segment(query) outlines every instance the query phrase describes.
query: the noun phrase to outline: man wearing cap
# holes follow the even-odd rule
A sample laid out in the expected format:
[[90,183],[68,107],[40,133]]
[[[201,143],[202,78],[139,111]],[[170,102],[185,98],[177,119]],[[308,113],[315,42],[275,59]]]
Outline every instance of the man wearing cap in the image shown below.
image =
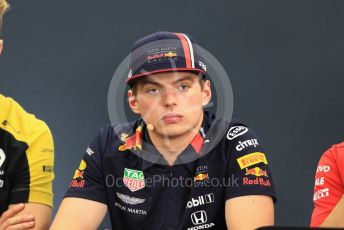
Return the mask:
[[[54,159],[53,140],[48,126],[42,121],[38,119],[33,115],[28,113],[13,99],[0,94],[0,230],[9,229],[48,229],[51,219],[53,198],[52,189],[52,181],[54,177],[53,168]],[[10,5],[4,0],[0,0],[0,31],[1,29],[3,15]],[[3,47],[3,41],[0,36],[0,55]]]
[[88,147],[80,164],[75,172],[69,188],[52,225],[52,229],[97,229],[108,209],[113,229],[117,230],[124,229],[134,230],[141,229],[186,229],[190,230],[205,229],[252,229],[262,226],[273,225],[274,221],[273,201],[275,197],[271,175],[266,157],[260,142],[251,129],[241,123],[227,121],[203,110],[211,99],[210,80],[206,70],[206,62],[202,57],[200,50],[190,36],[181,33],[157,32],[141,39],[134,43],[131,53],[130,71],[127,82],[130,87],[128,91],[128,100],[131,110],[141,117],[134,122],[113,124],[102,129]]

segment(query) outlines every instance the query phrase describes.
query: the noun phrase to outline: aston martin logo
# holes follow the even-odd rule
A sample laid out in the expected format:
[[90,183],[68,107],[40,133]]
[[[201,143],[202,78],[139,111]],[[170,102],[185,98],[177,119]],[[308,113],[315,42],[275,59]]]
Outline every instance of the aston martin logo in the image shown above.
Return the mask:
[[127,195],[122,194],[117,192],[116,195],[117,193],[118,198],[122,200],[125,203],[132,205],[141,204],[139,203],[144,203],[145,201],[145,199],[135,198],[137,197],[131,197]]

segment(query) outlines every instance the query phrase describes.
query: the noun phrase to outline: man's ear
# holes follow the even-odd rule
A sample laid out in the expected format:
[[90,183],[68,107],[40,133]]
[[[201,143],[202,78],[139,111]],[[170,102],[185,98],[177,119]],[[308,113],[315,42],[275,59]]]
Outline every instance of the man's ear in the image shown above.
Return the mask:
[[131,109],[134,113],[139,114],[140,114],[140,110],[138,106],[137,99],[138,98],[134,95],[132,90],[128,90],[128,102]]
[[204,82],[204,86],[202,92],[202,105],[205,106],[210,102],[211,98],[211,89],[210,82],[211,81],[207,80]]

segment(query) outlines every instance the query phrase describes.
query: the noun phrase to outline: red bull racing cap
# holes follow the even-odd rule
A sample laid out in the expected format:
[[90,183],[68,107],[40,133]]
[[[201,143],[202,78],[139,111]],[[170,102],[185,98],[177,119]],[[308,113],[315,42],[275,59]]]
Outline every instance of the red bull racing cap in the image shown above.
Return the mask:
[[165,32],[156,32],[140,39],[133,44],[130,55],[130,70],[128,76],[127,82],[130,86],[135,79],[152,74],[164,72],[179,71],[190,71],[205,77],[207,69],[203,58],[200,52],[200,49],[194,41],[189,35],[183,33]]

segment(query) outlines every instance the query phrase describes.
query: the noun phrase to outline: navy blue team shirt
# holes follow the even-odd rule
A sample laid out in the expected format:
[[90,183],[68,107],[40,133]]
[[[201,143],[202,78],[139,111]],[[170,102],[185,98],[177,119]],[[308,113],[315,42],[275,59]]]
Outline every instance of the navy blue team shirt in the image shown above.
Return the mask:
[[[101,130],[86,150],[79,167],[75,172],[65,197],[74,197],[87,199],[107,204],[113,230],[137,230],[141,229],[160,230],[172,230],[185,229],[189,230],[208,229],[227,229],[225,219],[225,201],[231,198],[248,195],[266,195],[276,199],[271,174],[265,153],[259,140],[250,128],[239,122],[228,122],[205,113],[201,129],[190,144],[178,157],[174,166],[169,166],[151,142],[145,123],[142,119],[130,123],[109,125]],[[214,138],[217,131],[227,128],[217,142]],[[212,142],[217,143],[210,150],[206,149]]]

